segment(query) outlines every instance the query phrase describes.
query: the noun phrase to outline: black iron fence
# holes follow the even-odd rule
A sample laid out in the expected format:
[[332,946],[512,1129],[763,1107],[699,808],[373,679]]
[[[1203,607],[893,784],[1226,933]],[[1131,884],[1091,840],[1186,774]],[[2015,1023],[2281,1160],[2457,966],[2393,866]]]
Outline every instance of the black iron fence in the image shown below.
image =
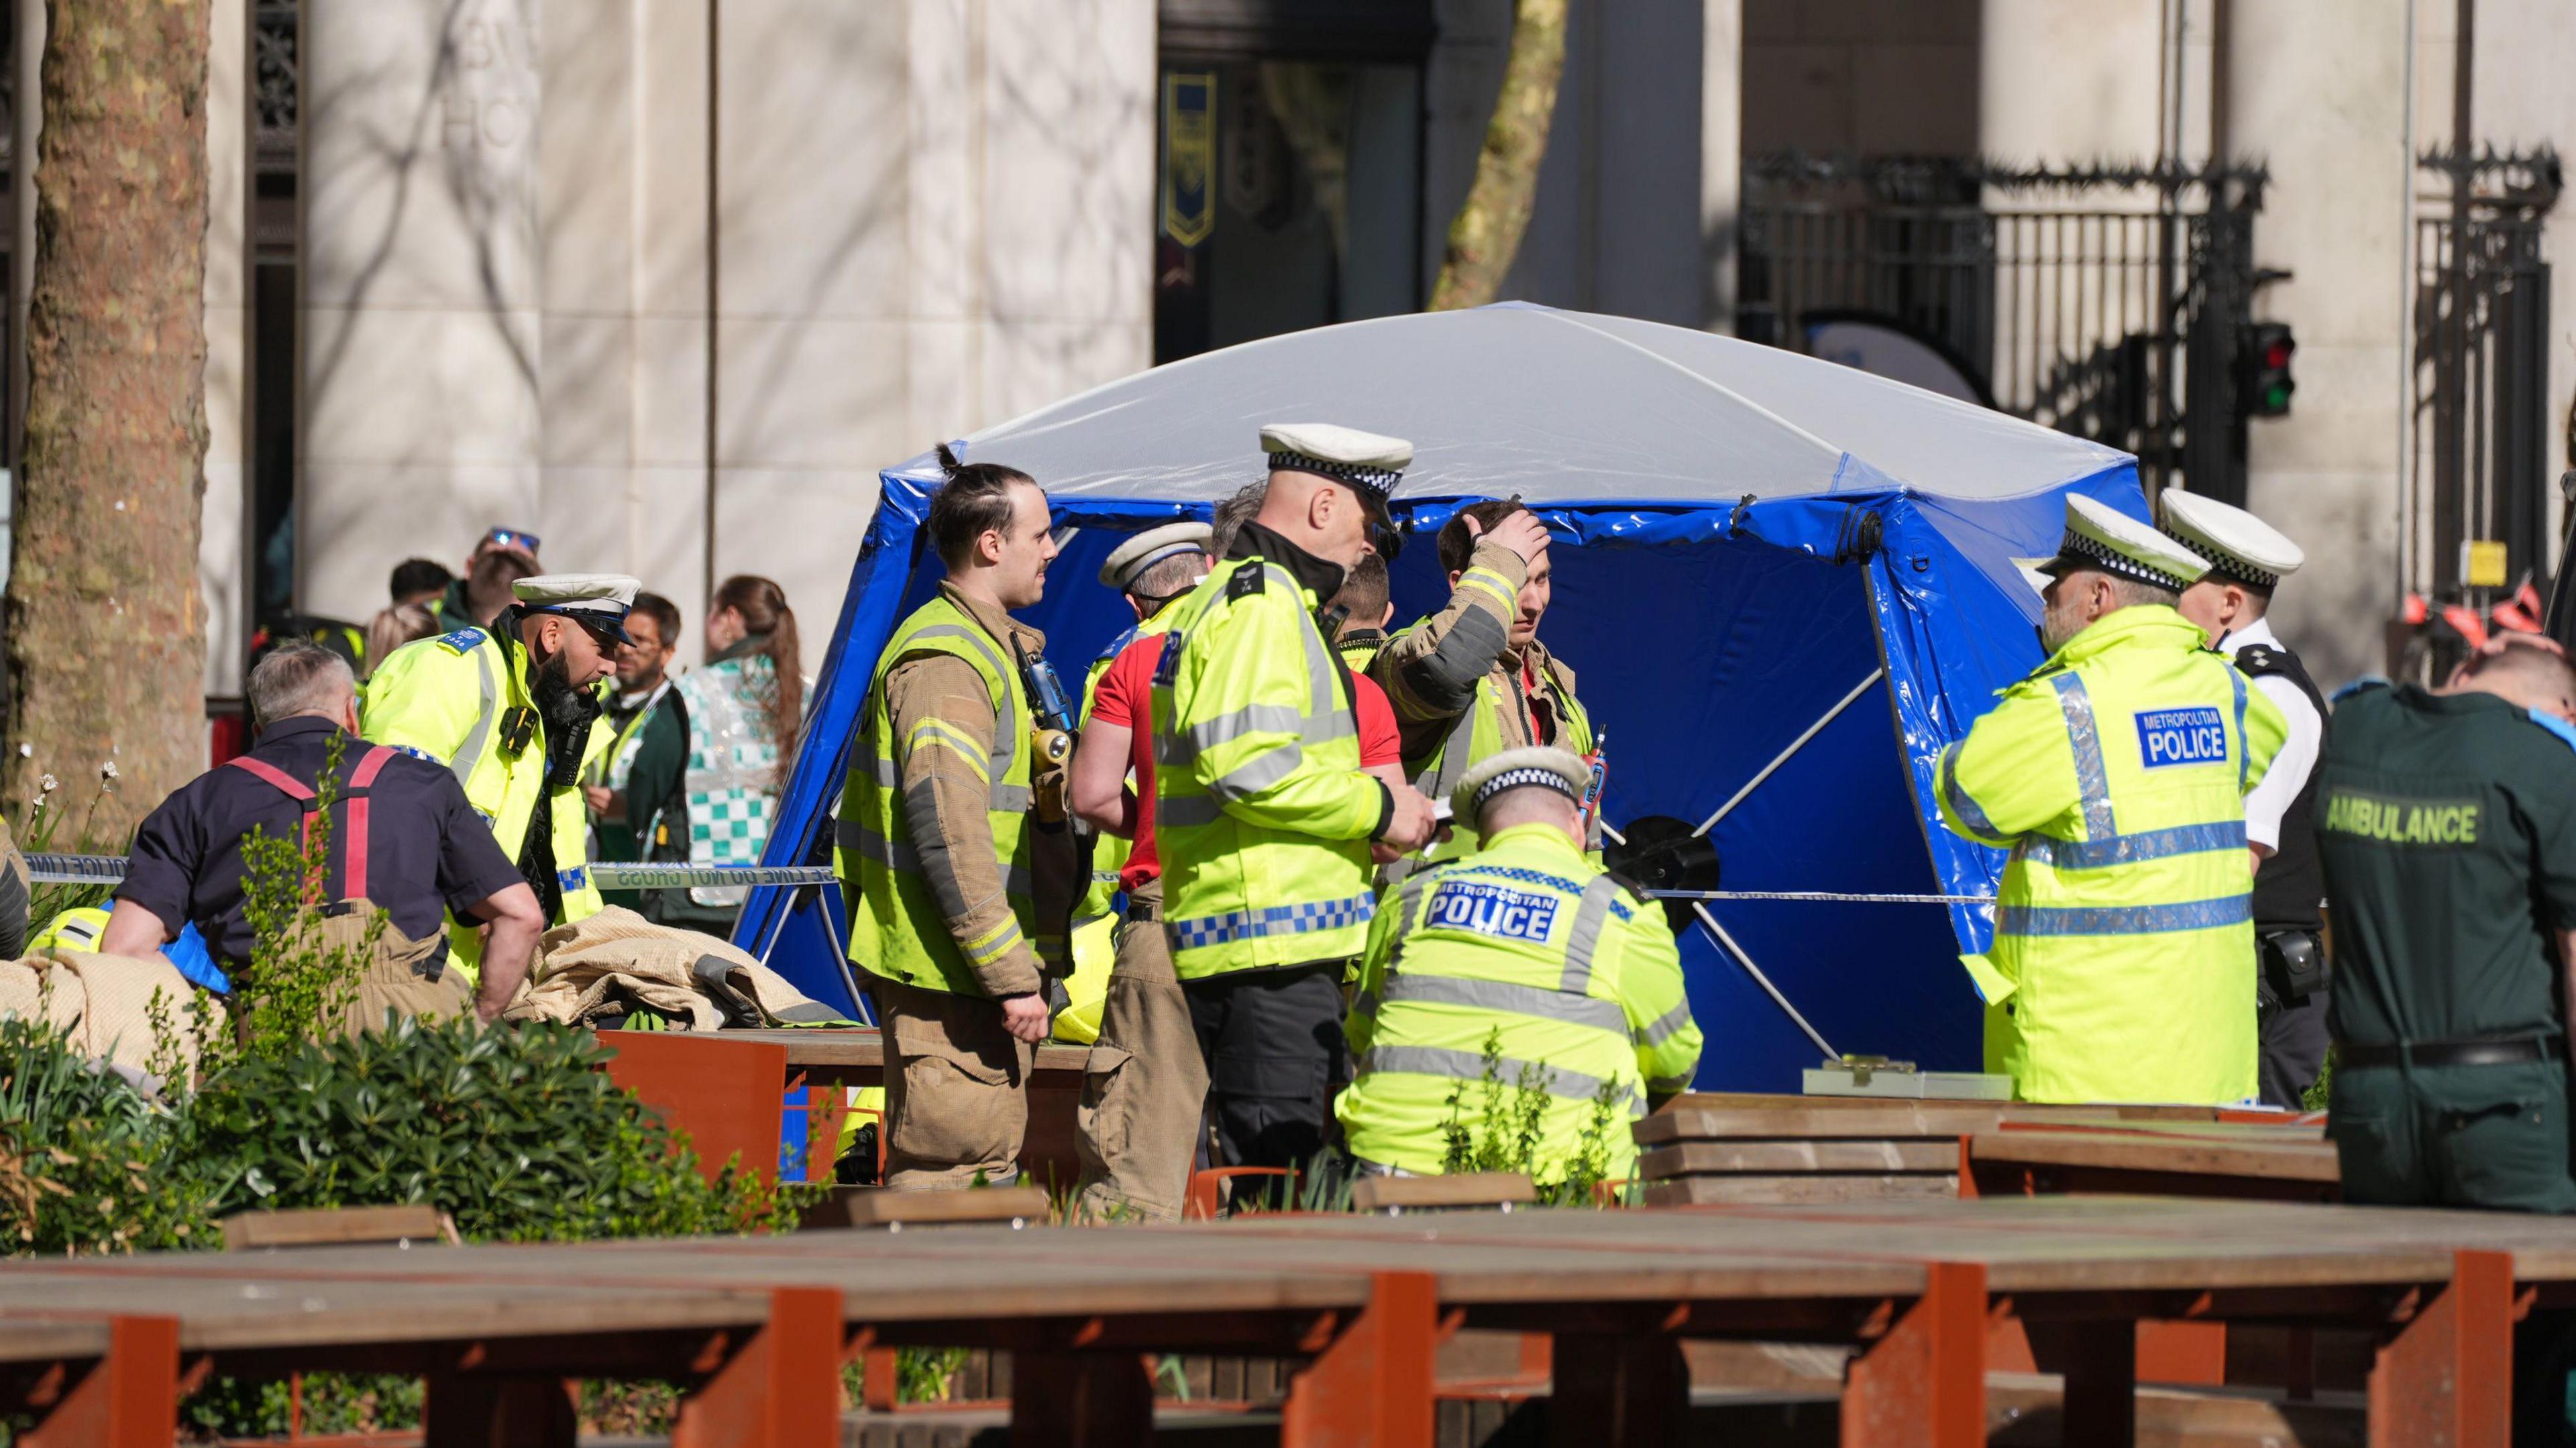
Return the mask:
[[2251,230],[2267,177],[2258,165],[2020,169],[1959,160],[1892,158],[1828,160],[1776,154],[1748,164],[1740,260],[1739,333],[1806,352],[1831,324],[1866,323],[1909,338],[1947,363],[1967,391],[2007,412],[2137,453],[2150,489],[2187,477],[2194,490],[2241,502],[2244,490],[2244,437],[2234,398],[2236,358],[2256,283]]
[[2470,599],[2528,576],[2546,593],[2552,540],[2548,399],[2549,267],[2542,254],[2543,223],[2562,189],[2560,162],[2543,149],[2519,154],[2436,152],[2420,158],[2414,322],[2413,437],[2408,525],[2419,550],[2408,585],[2442,600]]

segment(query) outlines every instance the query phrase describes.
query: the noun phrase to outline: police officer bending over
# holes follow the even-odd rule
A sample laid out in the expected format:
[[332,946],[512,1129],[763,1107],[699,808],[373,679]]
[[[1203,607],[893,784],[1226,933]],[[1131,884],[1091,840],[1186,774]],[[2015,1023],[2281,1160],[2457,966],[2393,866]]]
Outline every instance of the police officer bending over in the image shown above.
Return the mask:
[[1579,756],[1558,749],[1524,748],[1498,753],[1466,772],[1452,795],[1454,815],[1478,829],[1482,847],[1467,857],[1413,874],[1374,922],[1347,1031],[1358,1072],[1336,1107],[1349,1149],[1363,1168],[1433,1175],[1443,1170],[1452,1092],[1483,1075],[1487,1039],[1499,1036],[1501,1082],[1514,1083],[1533,1065],[1549,1096],[1539,1160],[1567,1166],[1584,1148],[1583,1135],[1606,1088],[1620,1103],[1607,1139],[1609,1180],[1631,1176],[1637,1148],[1627,1124],[1656,1099],[1688,1088],[1703,1040],[1691,1014],[1674,939],[1663,912],[1587,861],[1581,847],[1590,768]]
[[447,769],[359,739],[352,674],[339,655],[311,644],[291,643],[271,653],[251,671],[246,690],[261,731],[252,752],[199,777],[170,796],[140,826],[100,949],[110,955],[149,957],[193,920],[220,961],[237,970],[252,957],[253,931],[245,916],[243,842],[255,828],[280,841],[300,837],[332,745],[340,746],[327,883],[335,914],[326,929],[362,934],[375,908],[391,917],[358,994],[352,1024],[379,1026],[388,1007],[402,1014],[459,1015],[468,1003],[468,986],[449,960],[442,924],[446,914],[490,924],[483,975],[471,1006],[486,1023],[496,1019],[524,979],[544,919],[535,897]]
[[1999,885],[1991,953],[1962,959],[1986,1004],[1985,1069],[2011,1077],[2018,1100],[2228,1104],[2251,1102],[2257,1091],[2255,959],[2251,867],[2242,794],[2262,780],[2286,732],[2282,717],[2173,605],[2207,565],[2175,540],[2086,496],[2070,496],[2059,553],[2021,565],[2045,576],[2043,642],[2051,655],[1939,757],[1936,788],[1943,822],[1957,834],[2011,851]]

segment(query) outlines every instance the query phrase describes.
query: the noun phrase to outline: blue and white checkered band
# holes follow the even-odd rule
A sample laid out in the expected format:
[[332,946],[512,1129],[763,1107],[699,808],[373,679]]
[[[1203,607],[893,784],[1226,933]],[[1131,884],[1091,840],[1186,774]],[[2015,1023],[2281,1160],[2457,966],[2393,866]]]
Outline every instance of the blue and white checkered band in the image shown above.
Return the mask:
[[1502,771],[1479,786],[1475,792],[1472,803],[1477,810],[1503,791],[1528,786],[1543,786],[1556,790],[1571,799],[1580,799],[1577,787],[1558,771],[1533,766]]
[[2188,581],[2148,565],[2119,552],[2097,539],[2070,529],[2064,534],[2058,553],[2060,557],[2078,560],[2085,566],[2178,592],[2188,587]]
[[1403,476],[1400,470],[1335,462],[1293,452],[1271,452],[1267,456],[1269,466],[1275,470],[1290,470],[1314,473],[1350,483],[1373,493],[1382,499],[1390,495]]

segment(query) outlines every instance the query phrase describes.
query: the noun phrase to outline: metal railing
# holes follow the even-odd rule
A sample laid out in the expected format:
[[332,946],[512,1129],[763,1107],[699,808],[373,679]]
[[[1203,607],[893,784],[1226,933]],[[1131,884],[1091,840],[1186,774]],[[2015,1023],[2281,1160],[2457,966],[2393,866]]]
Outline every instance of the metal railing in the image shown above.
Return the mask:
[[2549,453],[2548,380],[2550,268],[2542,251],[2543,224],[2563,188],[2559,158],[2545,147],[2528,153],[2434,152],[2419,159],[2413,408],[2408,525],[2419,545],[2409,587],[2444,600],[2472,599],[2486,591],[2471,584],[2463,548],[2471,540],[2502,542],[2506,552],[2506,587],[2528,574],[2547,593],[2552,538]]
[[2241,499],[2244,451],[2233,399],[2235,356],[2256,283],[2251,228],[2268,177],[2258,165],[2013,168],[1972,161],[1905,158],[1819,159],[1780,153],[1747,165],[1738,329],[1747,337],[1805,351],[1811,317],[1868,313],[1940,352],[1998,409],[2137,453],[2150,486],[2189,476],[2196,490]]

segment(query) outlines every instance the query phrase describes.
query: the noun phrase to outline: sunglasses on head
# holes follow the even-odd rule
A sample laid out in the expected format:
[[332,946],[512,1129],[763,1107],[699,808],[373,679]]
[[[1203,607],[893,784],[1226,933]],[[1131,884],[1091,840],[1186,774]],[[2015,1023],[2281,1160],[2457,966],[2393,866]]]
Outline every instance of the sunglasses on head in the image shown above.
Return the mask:
[[495,526],[486,533],[484,542],[490,545],[522,549],[533,555],[539,552],[540,540],[536,535],[522,531]]

